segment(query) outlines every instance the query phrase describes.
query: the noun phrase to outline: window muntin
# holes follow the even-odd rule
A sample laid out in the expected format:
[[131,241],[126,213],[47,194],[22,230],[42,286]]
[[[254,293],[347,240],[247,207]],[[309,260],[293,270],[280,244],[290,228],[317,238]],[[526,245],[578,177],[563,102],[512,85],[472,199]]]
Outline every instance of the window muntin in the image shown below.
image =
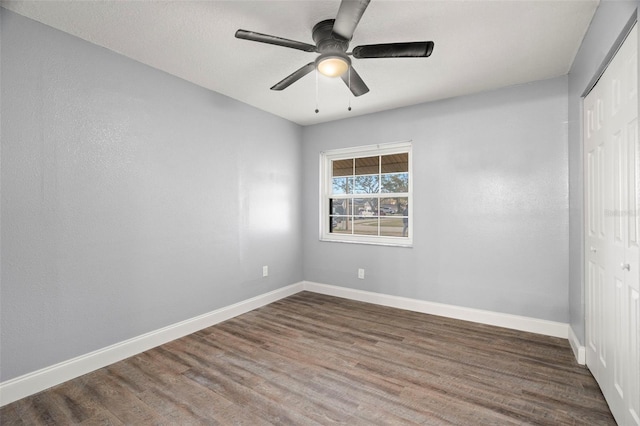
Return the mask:
[[322,154],[322,185],[321,240],[338,241],[407,246],[412,245],[411,184],[411,143],[404,143],[379,145],[326,152]]

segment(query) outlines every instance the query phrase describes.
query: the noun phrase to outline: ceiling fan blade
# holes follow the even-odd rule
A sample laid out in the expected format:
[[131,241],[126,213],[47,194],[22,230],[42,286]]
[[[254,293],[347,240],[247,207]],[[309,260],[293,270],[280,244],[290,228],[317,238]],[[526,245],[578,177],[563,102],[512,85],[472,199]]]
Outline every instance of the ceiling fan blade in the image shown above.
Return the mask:
[[362,59],[363,58],[385,58],[408,57],[427,57],[431,55],[434,47],[434,42],[430,41],[426,41],[424,42],[392,43],[382,44],[378,44],[358,46],[353,49],[352,54],[354,58]]
[[341,77],[345,83],[350,89],[354,96],[358,97],[369,92],[369,89],[362,79],[351,65],[348,72],[345,72]]
[[236,38],[259,42],[296,49],[308,52],[316,52],[316,46],[301,42],[270,35],[239,29],[235,34]]
[[342,0],[333,27],[333,33],[347,40],[351,40],[351,39],[356,28],[370,1],[371,0]]
[[275,90],[279,91],[286,88],[300,79],[315,69],[315,62],[311,62],[297,70],[270,88],[271,90]]

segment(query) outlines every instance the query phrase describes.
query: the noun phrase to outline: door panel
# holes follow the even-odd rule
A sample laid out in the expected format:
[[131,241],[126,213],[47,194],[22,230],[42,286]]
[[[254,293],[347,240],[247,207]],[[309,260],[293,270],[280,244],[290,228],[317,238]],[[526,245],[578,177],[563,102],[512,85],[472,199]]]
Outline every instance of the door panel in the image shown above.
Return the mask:
[[[614,348],[625,348],[627,343],[626,340],[627,336],[625,323],[626,297],[624,285],[621,280],[616,279],[614,289],[614,312],[618,314],[615,315],[614,326]],[[619,399],[624,399],[625,390],[625,374],[626,376],[624,357],[626,354],[624,350],[616,350],[613,365],[613,387]]]

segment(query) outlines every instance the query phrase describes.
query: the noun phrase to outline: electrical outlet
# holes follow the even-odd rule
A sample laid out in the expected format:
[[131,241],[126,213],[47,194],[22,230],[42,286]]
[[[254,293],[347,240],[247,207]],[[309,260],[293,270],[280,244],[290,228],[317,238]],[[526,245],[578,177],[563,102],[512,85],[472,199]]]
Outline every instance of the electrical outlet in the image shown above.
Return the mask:
[[263,265],[262,271],[262,275],[263,277],[267,277],[269,274],[268,267],[266,264],[264,267]]
[[361,268],[359,269],[358,270],[358,278],[360,279],[364,279],[365,277],[365,270]]

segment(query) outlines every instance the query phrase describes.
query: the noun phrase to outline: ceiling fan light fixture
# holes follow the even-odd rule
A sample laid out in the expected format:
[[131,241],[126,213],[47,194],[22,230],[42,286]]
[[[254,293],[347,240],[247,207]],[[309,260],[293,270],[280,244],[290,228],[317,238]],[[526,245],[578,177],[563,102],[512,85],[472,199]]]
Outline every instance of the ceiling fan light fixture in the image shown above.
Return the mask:
[[341,76],[349,69],[351,60],[346,55],[340,54],[332,53],[330,54],[324,54],[319,56],[316,61],[316,67],[319,72],[325,76],[333,78]]

